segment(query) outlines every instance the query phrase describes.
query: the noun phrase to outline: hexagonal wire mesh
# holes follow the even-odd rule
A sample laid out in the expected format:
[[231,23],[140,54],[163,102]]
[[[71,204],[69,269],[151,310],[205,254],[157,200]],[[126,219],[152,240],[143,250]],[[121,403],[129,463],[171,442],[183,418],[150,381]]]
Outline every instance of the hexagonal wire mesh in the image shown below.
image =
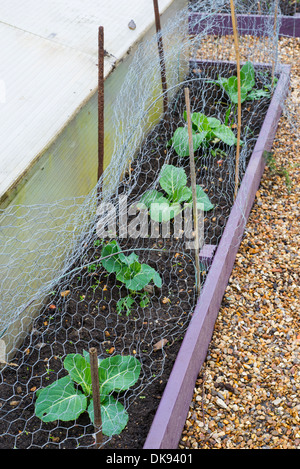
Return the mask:
[[[22,207],[12,206],[1,212],[1,290],[2,294],[1,337],[9,352],[1,370],[1,448],[91,447],[94,443],[91,404],[92,393],[88,354],[90,347],[96,347],[99,355],[102,420],[105,445],[127,424],[127,410],[146,394],[150,384],[163,378],[170,360],[172,348],[178,344],[188,326],[197,298],[194,246],[188,243],[194,238],[191,214],[192,196],[186,108],[184,89],[188,88],[190,93],[198,202],[202,203],[199,214],[202,245],[217,246],[221,237],[234,200],[237,139],[237,69],[233,35],[222,36],[223,19],[215,13],[230,13],[228,2],[191,2],[190,6],[176,14],[161,31],[166,75],[168,107],[162,111],[161,70],[156,35],[138,48],[119,94],[114,111],[117,138],[111,162],[93,191],[80,199],[58,200],[56,204]],[[242,178],[266,113],[276,81],[277,61],[277,35],[280,22],[279,10],[274,30],[275,3],[267,11],[268,20],[259,31],[257,24],[240,32],[239,48],[245,91],[241,117],[242,125],[238,181]],[[203,285],[209,266],[202,258],[200,280]],[[189,17],[194,10],[204,15],[194,23]],[[243,12],[245,4],[236,1],[236,12]],[[130,97],[130,106],[122,106],[125,95]],[[189,34],[193,30],[196,25],[198,34]],[[48,224],[49,216],[55,223]],[[123,362],[120,357],[131,357]],[[24,271],[27,281],[22,282]]]

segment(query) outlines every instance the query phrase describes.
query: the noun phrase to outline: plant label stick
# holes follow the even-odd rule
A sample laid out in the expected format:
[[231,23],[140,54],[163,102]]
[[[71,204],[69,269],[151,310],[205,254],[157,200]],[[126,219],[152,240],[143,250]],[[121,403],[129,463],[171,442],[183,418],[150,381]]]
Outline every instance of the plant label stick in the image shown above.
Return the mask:
[[197,206],[196,180],[195,166],[194,157],[193,143],[192,132],[192,125],[191,118],[190,105],[189,88],[185,88],[185,99],[187,115],[187,119],[189,140],[189,150],[190,164],[191,182],[193,201],[193,215],[194,219],[195,239],[196,246],[195,247],[195,258],[197,274],[197,290],[198,296],[200,293],[200,272],[199,249],[199,231],[198,227]]
[[102,431],[101,407],[100,404],[100,390],[98,368],[98,361],[97,350],[94,346],[89,351],[91,372],[92,388],[93,399],[94,417],[95,441],[96,439],[95,445],[95,449],[101,448],[103,438]]

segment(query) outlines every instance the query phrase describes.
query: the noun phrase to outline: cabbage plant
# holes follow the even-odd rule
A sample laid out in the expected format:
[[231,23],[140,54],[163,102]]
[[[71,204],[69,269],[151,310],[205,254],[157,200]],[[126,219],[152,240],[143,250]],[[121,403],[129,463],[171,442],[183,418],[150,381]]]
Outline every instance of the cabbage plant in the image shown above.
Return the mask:
[[[94,414],[91,372],[89,356],[89,352],[83,351],[83,355],[79,354],[68,354],[63,363],[68,375],[59,379],[45,388],[38,390],[36,394],[37,398],[35,405],[35,415],[44,422],[52,422],[57,420],[66,421],[71,421],[77,419],[83,412],[87,412],[92,423],[94,423]],[[121,433],[128,421],[128,413],[124,407],[111,393],[125,391],[136,383],[140,375],[141,365],[139,361],[133,356],[128,356],[116,355],[107,358],[98,360],[98,369],[100,389],[101,414],[102,424],[102,434],[109,436]]]
[[122,251],[116,240],[112,240],[105,245],[101,252],[101,265],[110,273],[115,273],[116,279],[124,284],[129,291],[128,295],[118,300],[116,307],[117,313],[120,314],[125,310],[127,316],[130,314],[134,304],[136,295],[140,297],[140,306],[144,307],[150,302],[147,292],[141,291],[152,281],[160,289],[162,285],[162,279],[158,272],[153,268],[147,264],[139,262],[138,257],[134,252],[127,256]]
[[[240,71],[241,95],[241,104],[247,99],[248,95],[251,91],[255,85],[255,72],[252,63],[248,61],[243,66]],[[222,87],[228,95],[233,104],[238,104],[238,83],[237,76],[233,75],[228,78],[222,77],[218,77],[218,80],[214,83],[216,83]]]
[[137,255],[133,252],[127,256],[122,252],[119,245],[116,240],[112,240],[104,246],[101,252],[101,265],[110,273],[116,273],[116,279],[121,282],[130,290],[135,291],[139,291],[141,290],[152,281],[159,289],[162,285],[162,281],[158,272],[150,266],[144,263],[140,263]]
[[[237,140],[232,130],[226,125],[221,123],[221,121],[213,117],[208,117],[198,111],[191,114],[193,148],[195,152],[201,146],[208,147],[211,142],[221,141],[230,146],[236,144]],[[178,127],[174,133],[168,144],[173,147],[178,156],[182,157],[189,156],[189,141],[188,128],[186,127]],[[184,112],[184,117],[187,121],[186,112]]]
[[[161,222],[166,222],[170,220],[180,213],[184,208],[182,204],[192,207],[192,188],[187,186],[187,176],[183,168],[176,167],[172,165],[164,164],[159,175],[159,183],[163,191],[151,190],[145,192],[139,202],[141,207],[143,203],[150,211],[150,216],[154,221]],[[209,211],[214,207],[204,190],[200,185],[196,185],[197,204],[199,204],[204,211]]]

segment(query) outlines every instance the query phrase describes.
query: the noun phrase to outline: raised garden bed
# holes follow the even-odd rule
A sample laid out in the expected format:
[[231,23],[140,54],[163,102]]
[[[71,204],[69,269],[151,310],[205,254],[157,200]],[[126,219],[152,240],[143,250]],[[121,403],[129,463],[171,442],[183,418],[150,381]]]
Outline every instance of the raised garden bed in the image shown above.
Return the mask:
[[185,336],[154,420],[144,446],[145,449],[176,449],[179,442],[192,396],[195,382],[205,358],[223,295],[228,282],[245,227],[264,169],[266,160],[263,152],[270,151],[282,110],[282,104],[288,92],[290,70],[290,66],[282,66],[279,80],[245,173],[235,202],[233,206],[220,242],[213,260],[200,297],[197,303],[192,320]]
[[[192,35],[196,35],[201,33],[205,29],[209,35],[224,36],[233,34],[231,14],[217,14],[213,15],[215,21],[212,21],[212,17],[199,12],[191,12],[189,22],[189,33]],[[240,35],[261,36],[266,33],[270,23],[270,18],[268,15],[250,14],[237,14],[237,26]],[[293,16],[281,16],[280,21],[279,36],[300,37],[300,13],[298,13]]]
[[[1,410],[4,417],[0,424],[0,448],[32,448],[62,448],[89,447],[93,442],[93,428],[86,413],[81,415],[76,422],[42,423],[34,414],[35,390],[46,386],[56,378],[64,376],[62,357],[75,351],[79,353],[95,345],[104,358],[115,352],[134,355],[142,362],[146,378],[156,376],[146,388],[138,382],[135,400],[129,406],[129,421],[125,430],[107,442],[105,448],[147,449],[176,448],[183,428],[197,375],[205,358],[222,298],[234,260],[265,164],[263,153],[271,148],[281,110],[281,104],[287,93],[289,81],[289,67],[282,66],[272,99],[265,97],[254,120],[252,131],[255,136],[248,146],[247,166],[237,198],[233,204],[233,184],[222,198],[215,195],[222,192],[224,180],[230,169],[225,157],[219,164],[217,158],[210,158],[209,165],[201,164],[197,167],[197,177],[204,186],[210,199],[216,206],[212,213],[208,212],[205,228],[205,241],[208,252],[202,252],[202,259],[209,268],[208,274],[203,273],[203,288],[200,298],[196,302],[195,273],[192,255],[181,255],[183,247],[180,241],[173,246],[169,239],[151,239],[147,241],[127,240],[126,248],[138,252],[141,260],[158,269],[163,279],[162,288],[151,297],[149,306],[142,309],[142,314],[118,314],[116,306],[121,293],[113,274],[103,276],[106,284],[99,288],[99,272],[82,266],[90,264],[97,253],[97,246],[88,246],[85,258],[78,261],[76,274],[71,272],[57,288],[41,315],[34,324],[32,333],[14,359],[14,364],[5,368],[2,373],[1,398],[6,401]],[[133,163],[132,169],[137,175],[137,184],[129,197],[138,201],[143,192],[156,178],[165,161],[166,142],[182,118],[184,108],[183,89],[176,96],[176,107],[171,126],[158,125],[153,132],[160,138],[146,138],[145,145],[151,141],[153,158],[144,160],[141,153]],[[192,62],[191,67],[192,78],[203,78],[202,71],[213,70],[215,63]],[[220,88],[209,84],[210,97],[203,112],[212,112],[214,102],[220,100]],[[249,102],[243,112],[243,125],[249,124],[249,118],[255,111],[255,103]],[[169,338],[165,348],[153,351],[156,339]],[[168,164],[180,164],[178,156],[170,152]],[[119,194],[123,193],[130,180],[129,174],[120,187]],[[172,249],[180,255],[181,266],[178,261],[169,255]],[[190,82],[191,96],[195,85],[196,80]],[[233,156],[235,151],[226,147],[226,151]],[[226,112],[226,105],[222,112],[222,121]],[[183,313],[178,317],[179,306]],[[259,67],[267,72],[269,67]],[[129,394],[127,404],[133,397]],[[222,64],[218,63],[218,73]]]

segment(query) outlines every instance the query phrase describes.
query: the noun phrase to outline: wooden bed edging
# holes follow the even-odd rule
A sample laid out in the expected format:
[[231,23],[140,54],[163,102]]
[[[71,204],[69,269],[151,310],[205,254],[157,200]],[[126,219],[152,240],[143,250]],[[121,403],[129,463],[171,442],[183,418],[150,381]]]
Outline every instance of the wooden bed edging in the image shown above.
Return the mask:
[[191,321],[187,330],[153,421],[143,449],[177,449],[190,405],[196,380],[200,370],[205,360],[222,300],[235,260],[250,211],[254,201],[256,192],[260,184],[265,165],[264,151],[270,151],[282,111],[282,106],[288,92],[290,76],[290,66],[282,65],[280,71],[280,77],[244,176],[240,186],[236,200],[233,206],[223,234],[216,252],[200,296],[196,305]]
[[[206,15],[201,13],[192,12],[189,16],[189,34],[196,35],[206,30],[207,34],[211,34],[219,36],[232,35],[233,33],[231,15],[225,14]],[[240,36],[241,35],[263,36],[272,17],[268,15],[241,15],[237,15],[237,24]],[[300,14],[296,14],[293,16],[280,16],[281,25],[279,31],[279,36],[300,37]],[[211,21],[213,17],[214,19],[213,24]]]

